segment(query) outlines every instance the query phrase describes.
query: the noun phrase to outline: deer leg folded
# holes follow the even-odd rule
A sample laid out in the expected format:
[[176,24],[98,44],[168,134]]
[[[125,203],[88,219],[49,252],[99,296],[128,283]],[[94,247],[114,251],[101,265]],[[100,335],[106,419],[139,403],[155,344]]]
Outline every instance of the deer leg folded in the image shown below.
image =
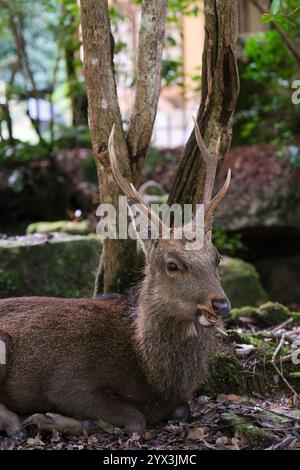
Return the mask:
[[88,391],[83,399],[76,399],[73,394],[72,401],[69,400],[62,402],[62,398],[55,397],[55,400],[51,400],[55,406],[56,409],[64,413],[62,414],[70,415],[83,420],[90,420],[94,422],[100,420],[118,427],[123,427],[129,432],[137,432],[141,433],[145,430],[146,420],[144,416],[137,408],[122,397],[106,389],[95,392]]
[[19,434],[21,438],[22,431],[22,427],[21,422],[17,414],[11,411],[2,404],[0,404],[0,431],[6,432],[5,433],[9,436],[14,436],[18,437]]
[[[94,403],[95,407],[92,418],[96,421],[100,419],[119,427],[124,427],[129,432],[137,432],[141,433],[145,431],[146,421],[144,415],[133,405],[123,398],[108,391],[101,391],[99,395],[97,395]],[[85,405],[89,407],[88,403],[85,402],[81,404],[83,408],[82,412],[84,412]],[[92,401],[90,406],[93,406]]]

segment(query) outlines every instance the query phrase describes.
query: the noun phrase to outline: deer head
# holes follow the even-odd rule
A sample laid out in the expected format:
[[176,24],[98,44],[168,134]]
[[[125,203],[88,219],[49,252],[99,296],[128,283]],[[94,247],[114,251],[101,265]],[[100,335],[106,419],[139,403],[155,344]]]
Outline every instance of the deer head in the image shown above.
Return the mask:
[[175,230],[171,231],[171,235],[167,240],[161,237],[164,227],[163,223],[155,212],[147,204],[135,188],[122,174],[120,170],[114,146],[114,125],[110,135],[108,145],[111,167],[116,180],[120,187],[131,203],[138,204],[144,215],[151,219],[158,229],[160,236],[154,240],[140,240],[143,249],[146,257],[145,278],[149,301],[155,306],[160,305],[165,315],[179,319],[193,322],[197,321],[204,327],[211,327],[216,325],[221,315],[230,312],[230,304],[221,285],[218,272],[218,267],[221,258],[217,250],[211,242],[212,218],[217,205],[221,201],[229,186],[231,174],[229,169],[225,183],[216,196],[212,197],[217,165],[217,157],[219,150],[220,138],[216,150],[216,155],[210,154],[203,141],[197,122],[194,120],[197,143],[206,163],[207,172],[203,199],[204,209],[204,244],[200,249],[192,250],[186,250],[186,244],[184,238],[178,240],[174,235]]

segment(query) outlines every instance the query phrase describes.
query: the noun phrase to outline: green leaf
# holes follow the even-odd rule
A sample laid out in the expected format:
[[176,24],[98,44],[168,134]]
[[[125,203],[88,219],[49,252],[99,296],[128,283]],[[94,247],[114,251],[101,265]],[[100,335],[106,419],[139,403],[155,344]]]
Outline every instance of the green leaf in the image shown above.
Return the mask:
[[261,22],[264,24],[267,24],[271,22],[272,20],[272,16],[266,13],[264,14],[263,14],[261,18]]
[[281,5],[281,0],[273,0],[271,5],[270,10],[271,15],[275,15],[279,12]]

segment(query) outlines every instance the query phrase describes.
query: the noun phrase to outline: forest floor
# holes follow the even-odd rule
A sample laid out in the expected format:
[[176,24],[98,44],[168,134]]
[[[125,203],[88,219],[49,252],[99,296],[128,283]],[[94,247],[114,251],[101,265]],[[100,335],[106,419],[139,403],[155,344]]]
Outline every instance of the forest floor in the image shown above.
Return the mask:
[[147,429],[143,436],[136,433],[129,435],[117,429],[114,434],[100,433],[78,437],[64,436],[55,431],[45,435],[34,435],[22,441],[5,437],[0,438],[0,450],[18,450],[22,449],[33,450],[80,450],[84,449],[97,450],[133,450],[138,449],[153,450],[212,450],[267,449],[289,449],[300,450],[300,411],[295,408],[292,402],[286,395],[281,397],[277,400],[264,398],[256,394],[248,397],[242,397],[232,394],[213,397],[201,396],[195,399],[192,405],[192,417],[189,423],[172,423]]

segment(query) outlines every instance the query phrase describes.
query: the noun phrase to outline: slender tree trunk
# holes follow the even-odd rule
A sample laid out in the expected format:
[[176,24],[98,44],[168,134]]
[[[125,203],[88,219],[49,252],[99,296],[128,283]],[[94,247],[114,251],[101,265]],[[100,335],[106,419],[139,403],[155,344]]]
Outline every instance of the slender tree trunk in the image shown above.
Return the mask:
[[69,44],[65,46],[65,55],[66,71],[70,98],[71,102],[72,116],[72,122],[75,127],[83,124],[87,124],[87,99],[86,95],[83,90],[78,89],[78,85],[79,83],[77,75],[76,58],[76,52],[73,46]]
[[9,104],[7,103],[0,103],[0,137],[3,139],[2,131],[1,126],[1,121],[6,122],[7,129],[8,135],[8,139],[11,144],[13,143],[12,121],[9,108]]
[[[236,58],[236,53],[238,34],[238,0],[204,0],[205,26],[205,42],[202,61],[202,78],[201,101],[197,117],[201,132],[206,144],[213,153],[219,137],[221,136],[221,144],[219,157],[221,162],[231,143],[233,115],[237,100],[239,89],[239,81]],[[193,130],[177,167],[173,186],[169,196],[169,203],[191,203],[196,204],[200,202],[203,194],[205,178],[205,170],[204,163],[197,146]]]
[[75,127],[83,124],[87,124],[87,97],[85,91],[80,88],[80,84],[78,78],[78,67],[77,63],[78,57],[77,58],[79,47],[78,26],[76,20],[76,16],[72,13],[68,12],[64,6],[62,10],[63,19],[68,18],[68,24],[71,26],[67,36],[67,40],[63,40],[66,69],[67,80],[72,111],[72,120]]
[[[127,178],[137,184],[151,136],[155,117],[160,88],[162,55],[166,9],[167,0],[151,0],[143,1],[142,6],[141,28],[139,38],[137,81],[134,109],[131,117],[127,137],[124,132],[117,94],[113,60],[113,41],[108,12],[108,0],[81,0],[81,17],[84,53],[84,66],[87,88],[89,111],[89,122],[92,139],[94,155],[98,173],[100,197],[100,202],[113,204],[118,213],[120,190],[113,177],[110,167],[107,146],[108,139],[112,126],[116,124],[115,142],[121,170]],[[103,243],[102,254],[95,285],[95,294],[102,292],[120,292],[131,286],[136,279],[136,243],[132,240],[114,240],[106,239]]]
[[40,118],[39,99],[38,88],[36,84],[35,77],[31,67],[30,62],[27,51],[27,46],[23,32],[24,30],[24,22],[23,18],[21,14],[15,15],[10,11],[9,16],[10,29],[11,29],[14,39],[17,53],[19,58],[19,62],[23,65],[29,81],[31,86],[30,94],[29,92],[27,96],[34,96],[36,103],[36,119],[33,119],[30,115],[28,109],[28,115],[35,130],[39,138],[41,143],[45,144],[41,131],[40,124]]

